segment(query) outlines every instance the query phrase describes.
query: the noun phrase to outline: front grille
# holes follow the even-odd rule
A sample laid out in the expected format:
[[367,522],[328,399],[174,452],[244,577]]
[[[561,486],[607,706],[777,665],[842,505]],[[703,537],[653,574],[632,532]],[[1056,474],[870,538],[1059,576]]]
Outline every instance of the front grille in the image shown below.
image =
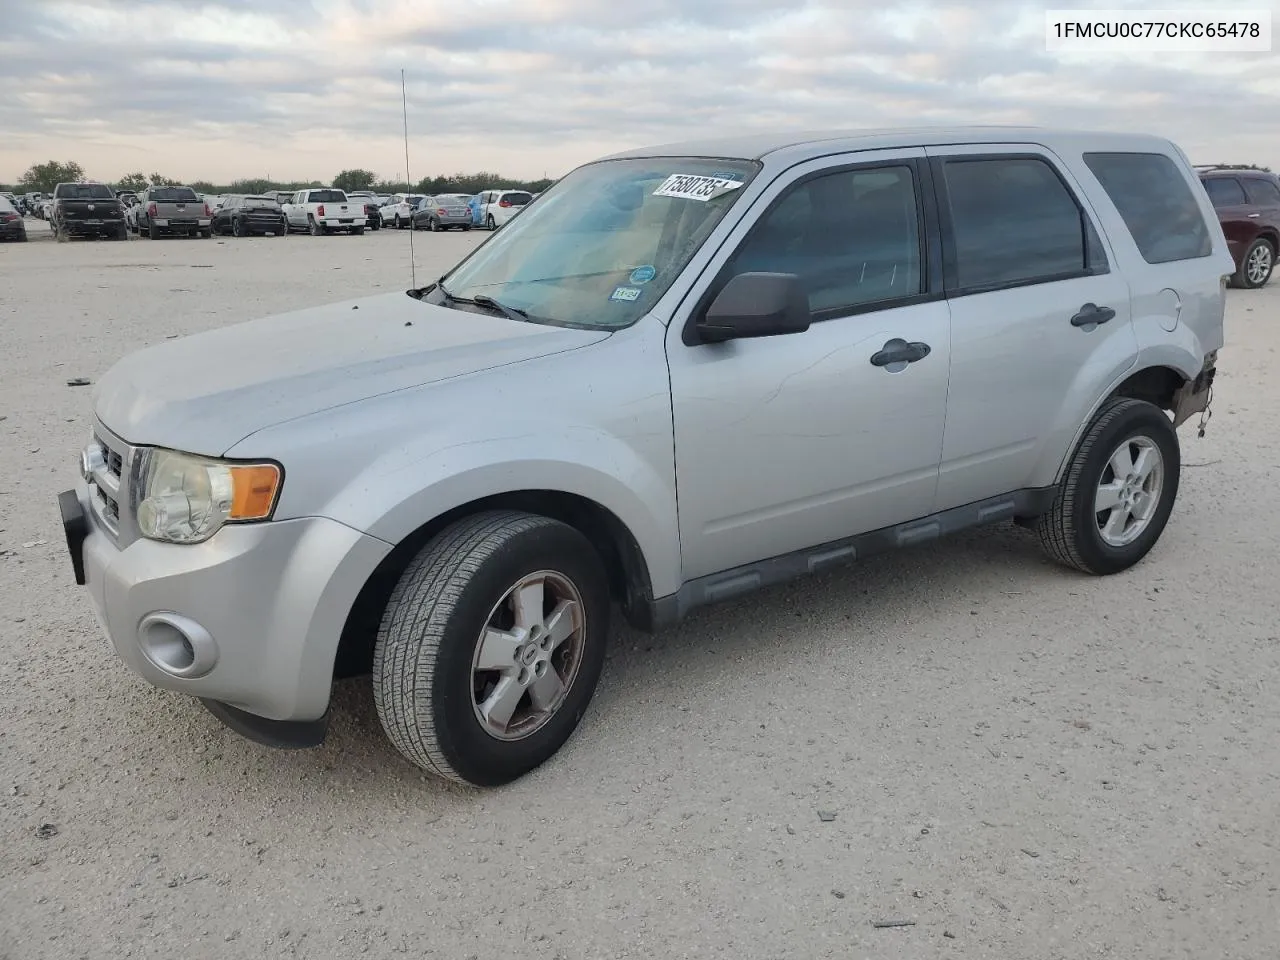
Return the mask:
[[86,449],[83,460],[92,509],[104,528],[118,545],[127,534],[132,514],[130,497],[131,485],[132,452],[128,445],[104,429],[95,429],[92,440]]

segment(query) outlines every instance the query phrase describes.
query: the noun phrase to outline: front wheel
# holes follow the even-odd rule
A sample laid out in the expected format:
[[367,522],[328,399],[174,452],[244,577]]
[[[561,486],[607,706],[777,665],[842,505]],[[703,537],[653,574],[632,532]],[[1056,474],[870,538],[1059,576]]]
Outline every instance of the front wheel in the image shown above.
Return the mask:
[[1048,555],[1060,563],[1097,576],[1118,573],[1138,563],[1155,545],[1170,517],[1180,480],[1180,445],[1169,415],[1149,402],[1119,396],[1106,401],[1089,426],[1071,460],[1050,512],[1035,521],[1041,542]]
[[242,221],[238,218],[234,218],[232,221],[232,235],[237,238],[240,238],[244,236],[244,230]]
[[512,511],[489,511],[457,521],[428,544],[400,577],[384,612],[374,650],[373,675],[375,706],[384,729],[394,746],[411,762],[439,777],[480,786],[498,786],[516,779],[552,757],[574,732],[591,699],[603,665],[610,607],[608,584],[598,554],[578,530],[549,518]]
[[394,227],[398,230],[403,229],[404,225],[401,216],[397,214],[394,220]]

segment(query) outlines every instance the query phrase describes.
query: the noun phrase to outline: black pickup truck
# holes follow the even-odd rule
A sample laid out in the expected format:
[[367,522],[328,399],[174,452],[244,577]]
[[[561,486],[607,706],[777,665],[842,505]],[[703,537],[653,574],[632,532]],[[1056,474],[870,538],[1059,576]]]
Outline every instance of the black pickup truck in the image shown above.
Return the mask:
[[55,189],[49,220],[56,240],[62,242],[72,237],[97,236],[120,240],[128,239],[123,205],[108,186],[95,182],[59,183]]

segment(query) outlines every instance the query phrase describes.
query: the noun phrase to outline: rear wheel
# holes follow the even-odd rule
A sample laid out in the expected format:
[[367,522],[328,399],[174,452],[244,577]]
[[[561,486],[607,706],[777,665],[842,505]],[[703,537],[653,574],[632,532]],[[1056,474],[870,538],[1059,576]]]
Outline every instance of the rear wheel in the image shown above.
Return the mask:
[[62,243],[67,241],[68,238],[65,229],[59,229],[59,226],[56,221],[51,220],[50,223],[52,232],[56,242]]
[[1126,398],[1113,398],[1104,404],[1081,439],[1049,513],[1036,520],[1037,531],[1048,555],[1060,563],[1094,575],[1116,574],[1138,563],[1155,545],[1168,521],[1177,493],[1180,474],[1180,449],[1177,434],[1167,414],[1149,402]]
[[148,224],[148,237],[153,240],[158,240],[160,236],[159,230],[154,223],[149,221]]
[[569,739],[591,699],[603,664],[610,609],[608,586],[598,555],[578,530],[545,517],[509,511],[490,511],[460,520],[430,542],[401,576],[384,613],[374,651],[373,678],[376,709],[389,739],[409,760],[437,776],[481,786],[496,786],[514,780],[549,759]]
[[496,223],[492,214],[488,214],[486,218],[485,224],[487,229],[491,231],[496,229]]
[[1247,249],[1239,268],[1232,278],[1232,285],[1239,288],[1256,289],[1266,285],[1274,269],[1277,252],[1274,246],[1265,238],[1259,237],[1254,240]]
[[401,217],[398,213],[394,219],[394,227],[398,230],[403,229],[404,225]]
[[127,241],[129,238],[129,233],[125,224],[120,224],[116,229],[113,236],[113,239],[123,241]]
[[323,232],[323,228],[312,216],[308,216],[308,229],[311,236],[321,236]]
[[238,217],[232,219],[232,236],[239,238],[244,236],[244,229],[242,220]]
[[358,236],[363,235],[365,231],[365,227],[357,226],[358,227],[353,227],[351,231],[353,235],[357,235]]

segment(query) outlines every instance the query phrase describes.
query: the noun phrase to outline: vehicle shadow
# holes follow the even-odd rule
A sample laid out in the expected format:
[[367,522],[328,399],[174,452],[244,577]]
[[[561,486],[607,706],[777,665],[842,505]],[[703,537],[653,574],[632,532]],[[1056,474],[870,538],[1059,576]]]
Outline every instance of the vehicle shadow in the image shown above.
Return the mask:
[[[821,635],[834,625],[851,632],[854,643],[875,645],[901,637],[903,625],[919,614],[923,596],[936,607],[980,605],[985,592],[1006,596],[1030,587],[1028,580],[1080,576],[1045,561],[1033,534],[1010,524],[964,533],[933,544],[868,559],[837,570],[698,611],[685,622],[652,635],[632,629],[615,613],[610,649],[600,685],[577,737],[587,743],[571,744],[576,750],[609,749],[605,738],[596,741],[593,731],[616,727],[610,716],[623,712],[633,735],[644,738],[646,717],[632,708],[657,690],[697,714],[700,708],[695,690],[725,673],[727,663],[746,663],[759,676],[794,667],[795,660],[818,660],[830,642]],[[400,785],[423,777],[389,745],[381,730],[367,677],[343,681],[335,687],[330,735],[321,751],[299,754],[327,767],[341,767],[357,756],[373,779],[389,779]],[[427,789],[471,793],[427,777]],[[665,724],[662,710],[648,712],[648,722]]]

